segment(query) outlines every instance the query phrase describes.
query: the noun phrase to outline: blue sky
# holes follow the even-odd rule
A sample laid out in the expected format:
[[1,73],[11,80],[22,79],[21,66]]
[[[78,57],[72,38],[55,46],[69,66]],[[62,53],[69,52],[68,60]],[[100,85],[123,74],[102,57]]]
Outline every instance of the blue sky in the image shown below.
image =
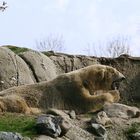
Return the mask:
[[140,56],[140,0],[78,0],[6,0],[8,4],[8,9],[4,12],[0,12],[0,45],[4,45],[8,44],[26,47],[31,48],[35,48],[35,41],[47,38],[51,34],[56,35],[62,35],[64,40],[65,40],[66,52],[76,54],[83,54],[85,49],[89,43],[92,44],[92,43],[96,44],[105,42],[115,37],[120,36],[127,36],[130,38],[131,50],[133,55]]

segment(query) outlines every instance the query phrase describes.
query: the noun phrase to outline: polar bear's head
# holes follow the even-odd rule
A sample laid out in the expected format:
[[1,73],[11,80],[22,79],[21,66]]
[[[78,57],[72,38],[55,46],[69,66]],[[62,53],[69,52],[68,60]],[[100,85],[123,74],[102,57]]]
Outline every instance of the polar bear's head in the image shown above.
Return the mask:
[[114,68],[110,66],[102,65],[94,65],[87,67],[88,74],[86,78],[83,82],[84,86],[90,90],[95,90],[93,91],[100,90],[118,90],[119,88],[120,82],[124,80],[125,78],[125,76],[117,70]]

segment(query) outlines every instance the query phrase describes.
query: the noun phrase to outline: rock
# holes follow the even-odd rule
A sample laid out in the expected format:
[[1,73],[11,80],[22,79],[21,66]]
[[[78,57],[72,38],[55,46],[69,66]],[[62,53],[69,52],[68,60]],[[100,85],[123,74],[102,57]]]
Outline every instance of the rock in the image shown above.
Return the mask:
[[95,140],[105,140],[107,138],[101,137],[95,137]]
[[72,123],[71,125],[70,121],[63,119],[62,118],[62,123],[60,125],[61,131],[62,129],[61,135],[65,135],[72,126]]
[[71,119],[76,119],[76,114],[74,110],[70,110],[72,111],[68,111],[70,112],[68,113]]
[[32,140],[28,137],[23,137],[23,139],[21,140]]
[[138,132],[131,135],[132,140],[140,140],[140,132]]
[[60,136],[61,132],[61,129],[59,124],[60,124],[62,120],[61,119],[61,118],[56,116],[50,115],[43,115],[39,116],[37,120],[37,124],[36,126],[38,134],[45,134],[49,136],[54,137],[54,138]]
[[56,138],[53,138],[48,136],[42,135],[37,138],[32,139],[35,140],[71,140],[65,137],[59,138],[60,137]]
[[35,51],[27,51],[20,54],[20,55],[23,59],[30,67],[32,71],[37,82],[45,81],[49,81],[56,77],[57,75],[56,67],[51,59],[42,53]]
[[72,127],[71,120],[68,114],[64,113],[62,110],[53,109],[49,109],[47,112],[47,114],[50,114],[58,117],[58,116],[62,118],[60,119],[62,119],[60,124],[59,124],[62,131],[61,134],[62,135],[66,134],[68,130]]
[[34,78],[29,68],[22,58],[21,58],[17,55],[14,53],[9,49],[5,47],[0,47],[0,91],[11,87],[16,86],[27,84],[33,84],[35,82],[34,79]]
[[111,104],[105,104],[103,109],[109,117],[113,117],[126,118],[132,118],[139,117],[140,111],[137,107],[133,107],[118,103],[115,103]]
[[38,137],[33,139],[34,140],[55,140],[55,139],[48,136],[42,135]]
[[1,130],[0,135],[0,140],[23,140],[23,137],[20,135],[22,134],[10,132],[2,132]]
[[107,115],[104,111],[102,111],[98,113],[97,114],[96,116],[92,118],[91,122],[94,123],[102,124],[103,125],[107,125],[112,124],[112,121]]
[[[70,120],[70,118],[68,114],[67,115],[67,111],[57,110],[59,109],[50,108],[52,109],[48,109],[46,113],[46,114],[50,114],[55,116],[59,116],[63,118],[63,119],[67,119]],[[66,113],[65,114],[65,112],[66,112]]]
[[65,137],[71,140],[94,140],[94,136],[88,132],[80,128],[75,126],[76,127],[71,127],[67,133],[66,132]]
[[94,135],[98,136],[97,139],[99,137],[104,139],[105,140],[106,140],[107,136],[107,133],[105,127],[103,125],[95,123],[92,123],[91,126],[91,131],[92,131]]

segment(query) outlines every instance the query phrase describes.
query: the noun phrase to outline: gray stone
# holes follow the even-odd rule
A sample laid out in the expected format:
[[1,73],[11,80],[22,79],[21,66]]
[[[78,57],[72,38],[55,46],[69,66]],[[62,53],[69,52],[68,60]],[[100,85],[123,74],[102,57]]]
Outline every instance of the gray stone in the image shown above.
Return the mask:
[[65,134],[65,138],[66,137],[71,140],[94,140],[94,136],[88,132],[84,130],[79,127],[74,126],[76,127],[71,127],[67,133]]
[[42,135],[38,137],[33,139],[34,140],[55,140],[55,139],[48,136]]
[[91,122],[100,124],[105,125],[107,125],[112,124],[112,120],[107,116],[106,112],[102,111],[98,113],[97,114],[97,115],[92,118]]
[[23,140],[23,137],[20,135],[22,134],[10,132],[2,132],[1,130],[0,135],[0,140]]
[[136,132],[138,133],[132,134],[132,136],[131,136],[133,140],[140,140],[140,132]]
[[[68,114],[67,115],[67,111],[57,110],[59,109],[50,108],[52,109],[48,109],[46,113],[46,114],[50,114],[55,116],[59,116],[63,118],[64,119],[70,120],[70,118]],[[65,112],[66,112],[66,113],[65,114]]]
[[106,138],[102,137],[95,137],[95,140],[106,140]]
[[60,136],[61,132],[61,129],[59,124],[61,123],[62,119],[59,117],[51,115],[42,115],[38,117],[36,125],[37,126],[37,130],[38,134],[45,134],[52,137],[56,137]]
[[95,123],[92,123],[91,126],[92,126],[91,130],[93,133],[94,134],[97,136],[101,137],[105,139],[106,139],[107,135],[107,133],[105,127],[103,125]]
[[61,110],[55,109],[49,109],[47,112],[47,114],[50,114],[59,117],[57,116],[61,117],[62,120],[60,124],[59,123],[61,130],[62,130],[61,135],[65,135],[63,134],[67,133],[68,130],[72,127],[71,120],[68,114],[67,114]]
[[67,138],[65,137],[64,137],[60,138],[62,137],[54,138],[48,136],[42,135],[38,137],[33,139],[34,140],[71,140]]
[[72,110],[68,113],[71,119],[76,119],[76,114],[74,110]]

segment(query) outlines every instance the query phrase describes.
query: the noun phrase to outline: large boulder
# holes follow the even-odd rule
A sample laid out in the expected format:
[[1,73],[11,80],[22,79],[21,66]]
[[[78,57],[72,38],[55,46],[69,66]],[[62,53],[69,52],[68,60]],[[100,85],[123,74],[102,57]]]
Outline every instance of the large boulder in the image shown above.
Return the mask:
[[3,47],[0,47],[0,90],[3,90],[9,88],[13,86],[17,86],[27,84],[33,84],[35,82],[32,73],[29,68],[23,60],[22,58],[21,58],[17,55],[7,48]]
[[57,76],[57,72],[56,67],[51,59],[46,56],[43,54],[39,52],[35,51],[25,51],[27,52],[20,53],[20,55],[24,61],[28,64],[33,73],[36,80],[36,82],[46,81],[50,81],[51,80]]

